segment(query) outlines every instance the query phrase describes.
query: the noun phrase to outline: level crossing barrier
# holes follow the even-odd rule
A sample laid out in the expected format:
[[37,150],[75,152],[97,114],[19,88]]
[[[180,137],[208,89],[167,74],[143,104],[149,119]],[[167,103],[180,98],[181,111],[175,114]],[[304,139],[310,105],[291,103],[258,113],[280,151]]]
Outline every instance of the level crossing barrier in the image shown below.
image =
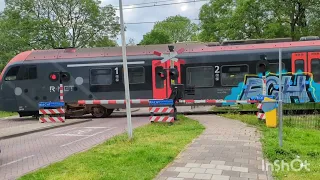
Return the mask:
[[263,110],[262,111],[262,106],[263,106],[262,102],[259,102],[257,105],[258,110],[257,114],[257,118],[260,120],[265,120],[266,118],[266,116]]
[[[227,103],[246,104],[253,104],[258,102],[260,101],[254,100],[230,100],[210,99],[202,99],[198,100],[190,99],[181,99],[176,101],[176,105],[211,105]],[[125,105],[126,101],[124,100],[79,100],[78,103],[80,105]],[[151,101],[155,99],[133,99],[129,101],[132,105],[141,106],[149,106],[150,102]],[[160,100],[162,99],[158,99],[156,100]]]
[[149,106],[150,104],[149,110],[150,116],[149,118],[150,122],[166,122],[173,123],[176,119],[177,121],[177,111],[176,109],[174,100],[170,99],[165,99],[161,100],[149,100]]
[[64,123],[65,121],[65,103],[63,102],[40,102],[39,105],[39,121],[40,123],[53,122],[60,122]]

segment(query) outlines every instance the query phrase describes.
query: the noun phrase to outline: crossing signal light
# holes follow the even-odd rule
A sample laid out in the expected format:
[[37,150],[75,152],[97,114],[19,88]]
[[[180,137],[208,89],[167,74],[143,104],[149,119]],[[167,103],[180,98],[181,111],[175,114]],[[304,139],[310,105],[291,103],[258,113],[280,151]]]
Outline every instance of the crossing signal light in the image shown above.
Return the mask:
[[62,72],[61,75],[61,80],[64,82],[68,82],[70,79],[70,74],[66,72]]
[[175,68],[170,68],[169,72],[170,78],[170,79],[175,80],[177,80],[179,76],[179,73],[177,69]]
[[53,82],[57,82],[55,81],[61,80],[63,82],[68,82],[70,79],[70,74],[66,72],[53,72],[49,74],[49,79]]
[[167,77],[167,73],[163,70],[159,72],[158,73],[158,74],[162,80],[165,80]]
[[54,82],[58,80],[59,78],[59,73],[57,72],[52,72],[51,74],[50,72],[49,79]]

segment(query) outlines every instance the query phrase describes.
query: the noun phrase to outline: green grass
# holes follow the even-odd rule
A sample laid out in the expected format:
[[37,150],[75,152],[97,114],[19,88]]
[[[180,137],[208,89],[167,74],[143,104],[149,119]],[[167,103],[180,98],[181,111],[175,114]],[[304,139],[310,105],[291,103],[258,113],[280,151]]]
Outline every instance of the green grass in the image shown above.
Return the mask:
[[173,125],[163,124],[151,124],[138,128],[134,130],[134,139],[129,142],[126,134],[119,135],[85,152],[73,155],[70,157],[60,162],[56,163],[20,178],[21,180],[30,179],[62,180],[75,179],[79,180],[98,179],[106,179],[108,180],[117,179],[121,180],[126,179],[134,180],[135,179],[152,179],[185,148],[187,144],[191,143],[193,139],[202,133],[205,128],[198,122],[179,115],[179,121],[176,121]]
[[[228,112],[245,111],[257,111],[257,105],[255,104],[240,104],[238,105],[227,106],[217,107],[215,106],[210,110],[220,112],[218,111],[224,112]],[[291,111],[300,110],[310,110],[314,109],[319,111],[320,109],[320,104],[318,103],[302,103],[298,104],[288,103],[287,104],[283,104],[283,110],[293,110]]]
[[243,122],[256,127],[262,131],[263,136],[261,140],[263,147],[263,152],[265,156],[270,162],[274,162],[276,160],[283,160],[286,162],[290,162],[298,156],[304,161],[307,160],[310,165],[310,171],[306,171],[304,168],[302,171],[273,171],[273,175],[274,175],[276,179],[291,180],[305,179],[312,180],[316,180],[320,179],[320,131],[316,130],[293,127],[287,127],[284,123],[288,120],[284,117],[283,140],[283,146],[281,149],[279,146],[278,132],[278,128],[267,128],[264,123],[258,121],[255,115],[249,115],[227,114],[220,114],[222,116],[233,119],[237,119]]
[[0,111],[0,118],[14,116],[14,115],[18,115],[18,113],[14,112],[8,112]]

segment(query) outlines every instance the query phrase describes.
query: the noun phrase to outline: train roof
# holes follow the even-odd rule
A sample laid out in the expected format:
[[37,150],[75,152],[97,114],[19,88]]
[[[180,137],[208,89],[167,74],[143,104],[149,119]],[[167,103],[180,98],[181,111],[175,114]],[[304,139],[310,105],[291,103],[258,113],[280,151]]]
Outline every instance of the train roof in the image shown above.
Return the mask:
[[[253,50],[273,49],[278,48],[292,48],[297,47],[316,46],[320,46],[320,40],[302,41],[298,41],[294,42],[290,41],[282,42],[277,42],[265,40],[263,42],[260,40],[251,40],[247,41],[230,41],[223,43],[185,43],[169,44],[153,45],[149,45],[127,46],[127,56],[134,56],[153,55],[155,50],[162,53],[169,53],[168,45],[172,45],[175,47],[175,51],[179,50],[180,48],[184,48],[184,53],[198,53],[211,52],[230,51]],[[62,49],[40,50],[34,50],[23,52],[14,57],[9,63],[20,61],[47,60],[64,60],[69,59],[69,60],[81,58],[90,58],[107,57],[122,56],[122,47],[104,47],[102,48],[70,48]]]
[[[228,41],[221,43],[213,42],[215,43],[205,43],[193,42],[170,44],[153,45],[149,45],[127,46],[127,56],[135,56],[154,55],[154,50],[163,53],[169,53],[168,45],[173,45],[176,51],[180,49],[180,48],[184,48],[184,53],[201,53],[216,52],[229,51],[262,50],[270,49],[287,48],[310,47],[320,46],[320,38],[311,36],[309,37],[303,37],[298,41],[292,41],[291,38],[266,39],[248,40],[242,40]],[[80,58],[88,58],[109,57],[122,56],[122,47],[104,47],[102,48],[71,48],[61,49],[39,50],[33,50],[22,52],[9,61],[1,73],[0,80],[2,79],[3,74],[6,70],[8,66],[15,63],[23,61],[44,60],[76,60]]]

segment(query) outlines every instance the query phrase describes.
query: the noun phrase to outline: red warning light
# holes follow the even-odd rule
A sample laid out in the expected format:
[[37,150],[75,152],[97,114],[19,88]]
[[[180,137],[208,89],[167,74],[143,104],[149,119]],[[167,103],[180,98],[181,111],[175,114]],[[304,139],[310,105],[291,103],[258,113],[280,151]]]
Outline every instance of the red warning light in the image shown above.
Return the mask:
[[59,77],[59,76],[60,75],[55,72],[54,72],[49,75],[49,79],[52,81],[57,81]]
[[55,79],[57,78],[55,74],[51,74],[50,78],[53,80],[57,80]]

